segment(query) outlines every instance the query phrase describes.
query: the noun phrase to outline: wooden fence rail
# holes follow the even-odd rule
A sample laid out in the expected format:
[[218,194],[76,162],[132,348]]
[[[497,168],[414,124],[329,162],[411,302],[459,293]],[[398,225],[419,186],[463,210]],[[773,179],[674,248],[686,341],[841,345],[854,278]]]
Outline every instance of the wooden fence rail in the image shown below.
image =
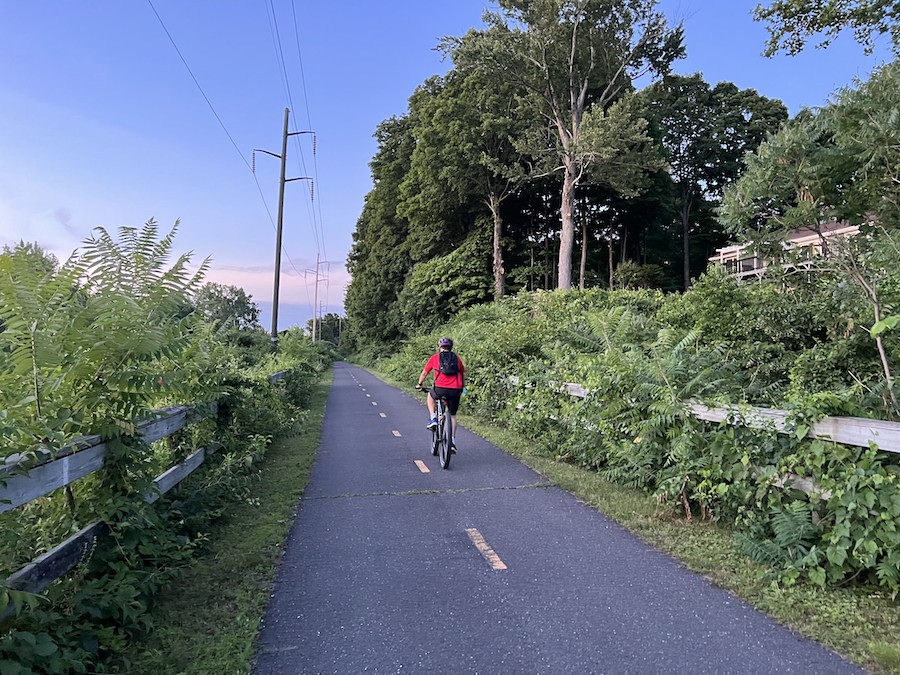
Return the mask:
[[[879,450],[900,454],[900,423],[865,418],[826,416],[811,426],[807,434],[808,438],[828,440],[838,443],[862,447],[877,446]],[[784,434],[795,433],[791,420],[792,411],[746,406],[709,407],[698,402],[689,402],[688,406],[695,417],[704,421],[724,423],[758,429],[773,429]],[[577,383],[550,383],[559,391],[574,397],[585,398],[589,395],[589,390]],[[511,383],[519,385],[519,377],[510,377]]]
[[[16,508],[103,468],[106,446],[98,436],[78,438],[54,454],[54,458],[29,468],[21,455],[8,457],[0,469],[0,513]],[[5,583],[11,588],[36,593],[42,592],[55,580],[71,570],[87,557],[98,539],[102,538],[110,530],[107,524],[95,521],[8,577]],[[138,425],[138,432],[147,444],[162,439],[183,428],[190,423],[215,412],[215,403],[198,406],[175,406],[155,411],[151,417]],[[168,469],[154,480],[154,487],[144,495],[145,502],[152,503],[181,482],[205,461],[206,451],[200,448],[180,463]],[[273,383],[283,380],[289,374],[283,370],[270,376],[269,380]],[[11,606],[0,609],[0,618],[7,616],[13,610]],[[19,472],[25,467],[26,473]]]

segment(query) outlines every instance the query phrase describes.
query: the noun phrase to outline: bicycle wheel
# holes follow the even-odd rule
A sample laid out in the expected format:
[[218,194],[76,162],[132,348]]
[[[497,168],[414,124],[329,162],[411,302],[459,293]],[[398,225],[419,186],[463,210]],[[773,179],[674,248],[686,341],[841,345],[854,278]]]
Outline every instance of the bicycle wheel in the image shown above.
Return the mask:
[[432,431],[432,435],[431,446],[433,456],[437,456],[439,451],[440,439],[439,427],[435,427]]
[[452,437],[452,417],[448,410],[444,406],[444,413],[440,422],[442,429],[441,439],[439,451],[440,455],[440,464],[442,469],[448,469],[450,465]]

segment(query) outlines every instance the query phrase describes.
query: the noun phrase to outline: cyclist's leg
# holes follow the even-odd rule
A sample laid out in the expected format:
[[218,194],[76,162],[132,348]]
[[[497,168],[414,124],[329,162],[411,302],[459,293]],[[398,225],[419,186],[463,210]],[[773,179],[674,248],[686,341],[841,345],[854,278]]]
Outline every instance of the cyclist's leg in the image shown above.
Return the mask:
[[452,437],[453,445],[456,446],[457,418],[457,414],[460,402],[461,393],[460,390],[452,389],[444,390],[444,394],[447,401],[448,407],[452,422]]
[[437,416],[435,398],[436,400],[436,395],[435,388],[433,387],[428,390],[427,401],[427,405],[429,413],[429,422],[426,428],[433,429],[437,427]]

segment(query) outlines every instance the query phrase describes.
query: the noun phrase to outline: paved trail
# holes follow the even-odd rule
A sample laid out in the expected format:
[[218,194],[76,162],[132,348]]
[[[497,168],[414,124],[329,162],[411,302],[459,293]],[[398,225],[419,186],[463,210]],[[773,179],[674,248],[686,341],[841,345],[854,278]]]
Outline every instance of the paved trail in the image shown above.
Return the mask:
[[859,671],[842,658],[784,628],[649,546],[479,437],[461,428],[451,470],[442,470],[430,452],[423,397],[416,399],[388,386],[361,369],[338,362],[326,410],[321,448],[289,539],[260,636],[254,672],[261,675],[305,673],[644,673],[667,672],[716,673],[848,673]]

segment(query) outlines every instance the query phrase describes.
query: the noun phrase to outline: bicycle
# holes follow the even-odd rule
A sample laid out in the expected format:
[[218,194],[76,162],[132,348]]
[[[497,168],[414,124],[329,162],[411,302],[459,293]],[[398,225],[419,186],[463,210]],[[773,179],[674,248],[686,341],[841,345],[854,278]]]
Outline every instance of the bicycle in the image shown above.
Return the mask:
[[[449,469],[451,455],[454,453],[452,441],[452,416],[449,412],[449,407],[445,397],[441,396],[435,402],[435,409],[437,421],[437,426],[432,429],[432,438],[431,447],[433,456],[438,456],[440,465],[442,469]],[[419,391],[425,391],[429,391],[421,387]]]

